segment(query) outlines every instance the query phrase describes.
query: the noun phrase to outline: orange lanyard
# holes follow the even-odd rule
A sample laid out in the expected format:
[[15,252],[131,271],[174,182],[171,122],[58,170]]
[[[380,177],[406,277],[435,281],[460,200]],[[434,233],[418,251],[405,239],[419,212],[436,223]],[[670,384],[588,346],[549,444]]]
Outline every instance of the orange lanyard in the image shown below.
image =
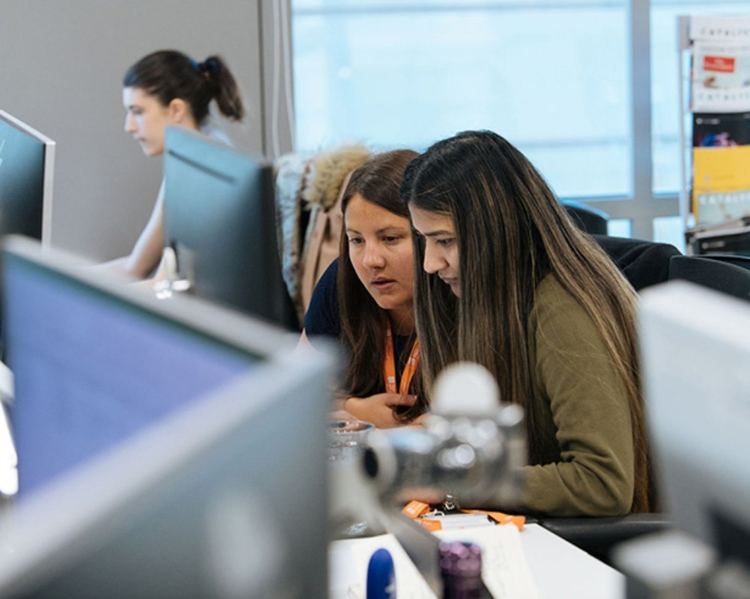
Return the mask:
[[386,321],[386,342],[384,363],[383,370],[385,382],[386,392],[391,393],[399,393],[403,395],[408,394],[410,385],[419,363],[419,345],[418,340],[414,341],[409,357],[403,372],[398,390],[396,382],[396,367],[393,337],[390,321]]

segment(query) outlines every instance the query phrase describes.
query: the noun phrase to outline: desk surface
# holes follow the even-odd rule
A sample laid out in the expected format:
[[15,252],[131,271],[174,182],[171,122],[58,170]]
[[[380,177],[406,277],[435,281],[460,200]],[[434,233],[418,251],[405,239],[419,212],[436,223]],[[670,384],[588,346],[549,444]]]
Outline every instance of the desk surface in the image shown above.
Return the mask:
[[[564,540],[536,524],[527,524],[521,534],[521,540],[527,561],[541,598],[546,599],[621,599],[625,597],[625,579],[623,575]],[[349,585],[356,581],[356,567],[351,545],[358,542],[357,540],[334,541],[330,551],[330,599],[348,599],[347,593]]]

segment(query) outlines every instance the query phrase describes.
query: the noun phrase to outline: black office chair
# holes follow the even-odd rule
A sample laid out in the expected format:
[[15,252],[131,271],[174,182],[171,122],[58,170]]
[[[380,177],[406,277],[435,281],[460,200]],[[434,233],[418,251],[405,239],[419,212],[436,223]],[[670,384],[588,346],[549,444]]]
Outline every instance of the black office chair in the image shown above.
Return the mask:
[[668,280],[670,271],[670,261],[673,256],[682,256],[681,252],[673,245],[635,239],[614,237],[603,235],[593,235],[594,238],[615,263],[637,292],[645,288]]
[[620,543],[647,534],[652,534],[666,530],[671,527],[671,521],[668,515],[661,513],[651,514],[630,514],[619,517],[539,518],[538,524],[605,563],[611,564],[610,555],[613,548]]
[[571,201],[563,201],[563,205],[571,218],[580,229],[590,234],[597,234],[606,235],[608,231],[608,225],[609,215],[603,211]]
[[699,254],[697,257],[705,258],[739,266],[747,270],[750,270],[750,256],[730,254]]
[[750,270],[726,261],[718,260],[714,257],[704,256],[675,256],[670,259],[669,279],[681,279],[719,291],[746,300],[750,300]]

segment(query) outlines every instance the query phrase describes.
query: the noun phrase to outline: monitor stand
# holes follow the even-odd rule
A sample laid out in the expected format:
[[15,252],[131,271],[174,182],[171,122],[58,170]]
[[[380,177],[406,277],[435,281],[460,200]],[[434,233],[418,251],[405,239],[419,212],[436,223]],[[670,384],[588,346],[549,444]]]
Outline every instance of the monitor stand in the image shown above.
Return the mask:
[[192,281],[188,278],[180,277],[178,271],[176,253],[172,247],[168,246],[164,248],[161,262],[157,272],[161,278],[154,284],[153,289],[155,296],[159,299],[170,299],[175,293],[186,292],[192,288]]

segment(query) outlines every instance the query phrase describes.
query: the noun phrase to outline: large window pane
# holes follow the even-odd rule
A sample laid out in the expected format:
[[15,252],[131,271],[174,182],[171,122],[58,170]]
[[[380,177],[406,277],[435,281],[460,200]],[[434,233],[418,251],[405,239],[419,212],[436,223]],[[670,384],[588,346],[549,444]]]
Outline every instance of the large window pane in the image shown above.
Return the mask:
[[692,2],[684,0],[652,0],[651,7],[652,69],[651,73],[652,97],[653,183],[654,193],[676,193],[680,188],[680,150],[679,127],[680,121],[677,40],[677,15],[718,15],[750,13],[750,2],[746,0],[697,0]]
[[561,196],[600,196],[631,194],[632,164],[630,155],[627,14],[624,1],[530,2],[376,2],[294,0],[293,29],[297,149],[309,150],[345,141],[357,140],[383,147],[405,146],[419,149],[463,129],[490,128],[505,136],[529,156]]

